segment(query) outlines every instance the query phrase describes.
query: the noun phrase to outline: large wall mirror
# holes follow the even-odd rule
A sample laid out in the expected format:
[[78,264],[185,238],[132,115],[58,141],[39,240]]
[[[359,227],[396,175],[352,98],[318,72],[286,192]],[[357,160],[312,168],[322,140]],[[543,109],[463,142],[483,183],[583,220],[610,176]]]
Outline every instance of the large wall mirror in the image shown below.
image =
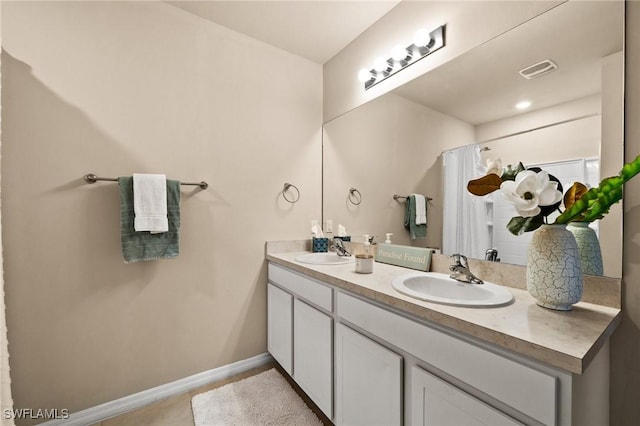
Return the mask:
[[[323,219],[344,225],[356,242],[364,234],[377,235],[380,242],[386,233],[393,233],[393,243],[439,248],[447,255],[447,242],[456,231],[456,220],[476,220],[472,210],[455,198],[470,197],[463,183],[470,173],[478,177],[486,160],[500,158],[505,165],[522,161],[526,166],[540,165],[559,178],[597,183],[601,177],[617,174],[623,162],[623,76],[624,2],[567,2],[481,45],[420,77],[325,124],[323,136]],[[509,235],[505,227],[508,214],[499,199],[488,197],[480,201],[486,216],[476,225],[491,236],[488,244],[462,253],[481,259],[487,249],[497,247],[502,261],[522,264],[530,233],[516,237]],[[622,252],[622,208],[618,205],[596,225],[603,251],[605,276],[620,277]],[[427,235],[424,239],[412,240],[404,225],[405,199],[394,199],[394,195],[404,196],[417,192],[429,197]],[[524,79],[518,71],[546,60],[552,60],[559,68],[533,79]],[[514,105],[523,99],[532,103],[528,110],[517,110]],[[467,163],[465,155],[480,156],[480,165]]]

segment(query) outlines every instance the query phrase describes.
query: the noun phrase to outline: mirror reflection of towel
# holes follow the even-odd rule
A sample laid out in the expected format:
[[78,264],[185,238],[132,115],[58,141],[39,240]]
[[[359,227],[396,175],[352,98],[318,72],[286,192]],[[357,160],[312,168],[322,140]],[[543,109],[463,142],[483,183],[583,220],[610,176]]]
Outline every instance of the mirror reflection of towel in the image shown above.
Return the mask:
[[410,232],[410,236],[412,240],[420,238],[426,238],[427,232],[426,216],[427,212],[427,205],[425,199],[424,206],[424,210],[425,224],[416,224],[416,208],[417,210],[416,194],[412,194],[407,197],[406,202],[406,206],[404,222],[404,227]]
[[147,231],[136,232],[134,228],[135,217],[134,210],[133,177],[119,177],[118,181],[120,189],[120,212],[121,234],[122,253],[125,263],[129,263],[178,257],[179,249],[180,205],[180,182],[175,180],[166,180],[168,228],[167,232],[153,234]]
[[415,198],[415,204],[416,208],[415,217],[415,221],[416,225],[426,225],[427,221],[426,212],[426,199],[424,195],[418,194],[412,194]]

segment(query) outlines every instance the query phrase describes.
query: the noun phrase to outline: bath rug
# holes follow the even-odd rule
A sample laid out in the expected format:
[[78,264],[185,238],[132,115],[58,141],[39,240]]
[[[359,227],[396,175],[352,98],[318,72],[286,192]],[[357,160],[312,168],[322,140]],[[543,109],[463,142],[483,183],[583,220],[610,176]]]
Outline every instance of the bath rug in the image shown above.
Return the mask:
[[192,398],[192,408],[195,426],[234,425],[242,426],[265,425],[322,425],[321,421],[316,416],[293,389],[284,377],[273,368],[262,373],[221,387],[207,392],[196,395]]

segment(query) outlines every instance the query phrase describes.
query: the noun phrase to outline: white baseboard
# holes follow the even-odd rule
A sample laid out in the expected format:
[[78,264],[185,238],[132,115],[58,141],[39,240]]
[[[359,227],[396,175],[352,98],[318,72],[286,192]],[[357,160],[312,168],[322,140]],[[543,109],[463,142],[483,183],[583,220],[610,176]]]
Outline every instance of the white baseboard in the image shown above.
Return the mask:
[[115,400],[77,412],[70,414],[69,418],[52,420],[41,424],[47,426],[55,426],[59,425],[70,426],[83,426],[90,425],[145,406],[157,401],[183,393],[209,384],[214,383],[266,364],[274,359],[266,352],[259,355],[214,369],[206,371]]

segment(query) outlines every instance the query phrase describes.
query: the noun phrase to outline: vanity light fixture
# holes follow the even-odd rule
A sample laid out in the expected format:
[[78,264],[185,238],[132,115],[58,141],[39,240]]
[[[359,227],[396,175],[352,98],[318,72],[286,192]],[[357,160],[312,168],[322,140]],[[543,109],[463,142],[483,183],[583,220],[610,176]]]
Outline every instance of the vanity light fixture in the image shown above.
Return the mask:
[[377,58],[374,63],[371,70],[361,69],[358,74],[358,79],[364,84],[365,90],[384,80],[399,71],[427,56],[445,45],[445,26],[443,25],[430,32],[424,29],[420,29],[416,33],[412,44],[406,47],[402,47],[402,45],[396,45],[391,52],[391,56],[386,60],[382,57]]
[[407,59],[407,56],[411,53],[409,52],[408,52],[406,48],[399,44],[392,49],[392,59],[396,62],[394,63],[399,63]]

